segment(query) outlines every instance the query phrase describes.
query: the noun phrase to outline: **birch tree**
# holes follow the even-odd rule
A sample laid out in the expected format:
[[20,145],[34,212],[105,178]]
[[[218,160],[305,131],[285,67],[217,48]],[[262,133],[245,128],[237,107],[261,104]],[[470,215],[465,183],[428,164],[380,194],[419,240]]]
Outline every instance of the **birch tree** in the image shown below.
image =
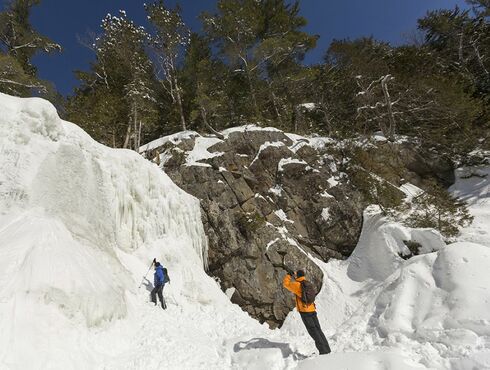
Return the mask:
[[179,63],[190,41],[190,31],[182,20],[181,14],[181,10],[178,6],[173,10],[164,6],[163,1],[148,5],[144,5],[154,32],[151,38],[151,46],[158,63],[158,75],[162,85],[172,99],[173,104],[177,107],[182,130],[187,130],[187,125],[184,111],[183,92],[179,78]]

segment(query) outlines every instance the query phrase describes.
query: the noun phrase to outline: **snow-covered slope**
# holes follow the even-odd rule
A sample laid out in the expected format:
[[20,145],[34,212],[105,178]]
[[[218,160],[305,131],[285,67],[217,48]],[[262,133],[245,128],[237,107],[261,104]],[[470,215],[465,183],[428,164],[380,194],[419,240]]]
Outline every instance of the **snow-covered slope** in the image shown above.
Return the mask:
[[[0,369],[31,369],[156,368],[161,366],[177,368],[183,364],[187,367],[215,368],[232,360],[221,352],[224,331],[231,334],[252,327],[258,332],[265,329],[231,304],[214,281],[203,272],[206,261],[206,240],[203,232],[198,201],[181,190],[158,168],[131,151],[109,149],[97,143],[75,125],[60,120],[53,106],[40,99],[19,99],[0,94]],[[173,282],[164,291],[170,303],[167,311],[149,305],[147,287],[137,288],[154,255],[168,267]]]
[[[490,173],[490,168],[477,169],[478,176],[465,179],[468,171],[457,170],[457,182],[451,189],[453,193],[469,201],[470,211],[475,217],[475,222],[461,233],[459,242],[444,246],[433,230],[409,229],[385,220],[373,209],[367,209],[362,234],[355,252],[347,261],[333,261],[327,264],[319,262],[325,273],[324,287],[318,299],[319,318],[336,353],[332,356],[325,356],[301,362],[299,368],[318,369],[401,369],[415,368],[469,370],[490,369],[490,233],[488,229],[490,217],[490,207],[488,202],[490,182],[484,175]],[[415,257],[405,261],[398,256],[404,240],[408,240],[408,234],[423,245],[439,251]],[[297,317],[290,316],[283,329],[301,335],[301,324]]]
[[[490,368],[490,238],[487,228],[490,211],[488,200],[488,177],[459,179],[453,188],[454,193],[469,200],[475,217],[475,225],[463,231],[460,242],[445,247],[435,231],[408,229],[386,221],[373,209],[367,209],[362,236],[352,257],[348,261],[316,262],[325,272],[324,288],[317,299],[319,316],[334,353],[318,357],[296,311],[291,313],[282,329],[272,331],[253,320],[231,303],[215,281],[204,273],[207,250],[197,200],[177,188],[161,170],[132,151],[110,149],[96,143],[75,125],[60,120],[52,106],[41,99],[19,99],[0,94],[0,369],[357,369],[442,369],[469,370]],[[148,303],[149,281],[137,289],[154,256],[169,268],[171,283],[163,290],[169,306],[165,311]],[[410,237],[434,252],[404,261],[398,255],[404,248],[403,240]]]

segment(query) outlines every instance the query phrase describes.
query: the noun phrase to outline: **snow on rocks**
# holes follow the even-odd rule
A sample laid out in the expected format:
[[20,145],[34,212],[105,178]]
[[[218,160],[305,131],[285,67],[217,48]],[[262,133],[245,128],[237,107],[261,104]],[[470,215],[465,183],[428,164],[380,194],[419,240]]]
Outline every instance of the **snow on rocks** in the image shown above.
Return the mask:
[[255,157],[250,164],[250,166],[254,164],[255,161],[259,158],[262,151],[269,147],[280,147],[286,145],[282,142],[270,142],[268,141],[263,144],[260,147]]
[[192,137],[201,136],[196,132],[187,130],[170,135],[162,137],[158,139],[152,141],[140,147],[139,150],[140,153],[153,150],[162,146],[167,142],[171,142],[175,144],[179,144],[182,140],[189,139],[194,138]]
[[201,166],[212,167],[208,164],[199,162],[202,160],[212,158],[224,154],[220,152],[209,152],[208,149],[212,146],[222,141],[218,138],[196,137],[194,148],[188,153],[187,158],[187,165],[192,166]]
[[299,164],[307,166],[307,163],[303,160],[298,159],[294,158],[281,158],[281,159],[278,164],[278,172],[282,172],[283,171],[285,166],[293,164]]
[[281,209],[275,211],[274,212],[279,219],[284,222],[293,223],[295,223],[289,219],[288,218],[285,212]]
[[[208,164],[200,161],[222,155],[224,153],[218,152],[209,152],[208,149],[212,146],[222,141],[220,139],[213,137],[204,137],[194,131],[185,131],[163,137],[150,142],[138,148],[140,153],[150,152],[165,145],[166,143],[170,142],[176,145],[185,140],[195,138],[193,149],[186,154],[186,165],[191,166],[197,166],[212,167]],[[169,159],[169,155],[164,153],[165,154],[160,154],[160,163],[163,164]],[[180,150],[178,147],[176,150]]]
[[247,125],[246,125],[235,127],[230,128],[222,131],[221,133],[226,139],[231,133],[235,132],[239,132],[256,131],[282,132],[282,131],[274,127],[262,127],[257,125],[251,124]]
[[326,207],[322,209],[321,216],[323,220],[327,221],[330,217],[330,209],[327,207]]

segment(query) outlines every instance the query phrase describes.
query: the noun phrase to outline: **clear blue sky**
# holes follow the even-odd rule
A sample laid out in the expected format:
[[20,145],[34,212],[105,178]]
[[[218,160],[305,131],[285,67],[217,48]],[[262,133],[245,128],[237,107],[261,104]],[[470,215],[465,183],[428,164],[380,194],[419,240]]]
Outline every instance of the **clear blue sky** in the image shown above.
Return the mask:
[[[320,61],[332,39],[354,38],[362,36],[370,36],[396,44],[403,42],[403,36],[416,28],[416,20],[424,15],[429,9],[452,8],[456,5],[464,6],[464,0],[301,0],[301,14],[308,19],[307,31],[321,36],[316,50],[309,54],[305,62],[312,63]],[[87,70],[90,62],[94,59],[93,53],[81,45],[77,40],[77,35],[84,36],[88,30],[100,33],[100,21],[108,13],[117,14],[119,9],[126,10],[129,17],[139,24],[146,25],[143,4],[152,0],[42,0],[41,5],[35,8],[32,18],[33,25],[41,32],[62,45],[64,52],[50,56],[40,55],[35,60],[42,78],[53,81],[60,92],[65,95],[70,94],[77,83],[72,72],[77,69]],[[184,13],[184,19],[193,30],[199,31],[201,26],[197,17],[204,10],[212,11],[216,0],[179,0]],[[165,3],[171,6],[175,6],[176,0],[169,0]],[[0,0],[3,4],[5,0]]]

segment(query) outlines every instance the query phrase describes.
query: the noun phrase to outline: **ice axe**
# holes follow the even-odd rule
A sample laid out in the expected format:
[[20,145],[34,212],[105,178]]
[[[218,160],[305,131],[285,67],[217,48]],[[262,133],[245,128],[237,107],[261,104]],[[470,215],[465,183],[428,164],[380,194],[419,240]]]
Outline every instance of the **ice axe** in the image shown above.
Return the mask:
[[143,284],[143,283],[151,269],[156,262],[156,258],[154,258],[147,272],[143,277],[141,282],[138,288],[139,290]]

